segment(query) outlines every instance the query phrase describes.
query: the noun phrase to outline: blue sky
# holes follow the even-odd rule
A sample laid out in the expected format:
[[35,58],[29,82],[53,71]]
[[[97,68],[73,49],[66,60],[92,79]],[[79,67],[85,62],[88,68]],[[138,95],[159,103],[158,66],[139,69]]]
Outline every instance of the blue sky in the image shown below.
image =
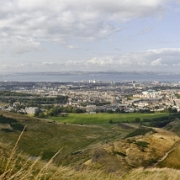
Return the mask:
[[44,72],[48,71],[52,72],[63,71],[157,71],[179,72],[180,62],[180,22],[180,0],[125,0],[123,1],[111,0],[39,0],[0,0],[0,72]]

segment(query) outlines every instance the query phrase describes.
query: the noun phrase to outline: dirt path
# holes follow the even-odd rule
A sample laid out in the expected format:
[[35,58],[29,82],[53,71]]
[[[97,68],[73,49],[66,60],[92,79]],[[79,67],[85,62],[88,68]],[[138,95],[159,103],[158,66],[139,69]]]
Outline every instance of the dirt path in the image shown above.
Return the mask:
[[159,163],[166,159],[167,157],[176,147],[180,145],[180,141],[177,142],[171,147],[169,151],[165,153],[163,157],[162,157],[155,163],[151,166],[148,168],[153,168],[157,166],[158,164]]

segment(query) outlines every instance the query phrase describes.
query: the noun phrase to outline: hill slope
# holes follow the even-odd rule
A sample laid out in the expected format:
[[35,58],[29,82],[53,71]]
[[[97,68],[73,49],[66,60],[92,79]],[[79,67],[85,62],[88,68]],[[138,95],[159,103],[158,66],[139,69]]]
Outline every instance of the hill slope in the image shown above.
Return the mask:
[[97,149],[96,150],[93,156],[90,160],[85,163],[85,165],[96,169],[99,168],[104,169],[109,172],[118,172],[121,174],[125,173],[133,168],[142,167],[147,167],[145,168],[152,166],[172,148],[175,144],[179,142],[180,138],[174,133],[163,129],[159,129],[155,128],[151,131],[143,135],[131,137],[126,139],[107,144],[102,146]]
[[[0,173],[6,176],[0,176],[1,180],[10,179],[23,179],[27,174],[26,179],[50,179],[54,180],[59,179],[73,179],[77,180],[84,179],[113,180],[118,179],[122,180],[135,179],[156,179],[160,180],[169,179],[178,179],[180,172],[170,169],[162,169],[154,168],[157,164],[159,162],[158,166],[165,167],[179,167],[180,162],[173,163],[173,157],[180,157],[179,152],[179,136],[169,130],[154,128],[143,131],[145,135],[137,135],[130,132],[134,131],[135,126],[119,126],[116,124],[105,127],[94,125],[75,125],[65,124],[33,118],[13,113],[1,112],[2,115],[0,123],[0,136],[3,137],[0,146],[1,157],[0,158]],[[26,126],[26,130],[18,143],[18,149],[24,153],[20,153],[14,149],[13,157],[11,156],[13,148],[21,132],[18,125]],[[178,132],[179,122],[176,125],[170,126]],[[165,160],[158,162],[168,152],[170,152]],[[41,155],[47,162],[42,161],[37,159]],[[6,143],[11,143],[11,145],[3,144]],[[52,161],[57,165],[52,165]],[[143,167],[147,169],[143,169],[138,167]],[[55,154],[60,150],[59,154]],[[8,166],[6,162],[10,162]],[[6,117],[4,122],[3,117]],[[70,165],[72,167],[66,167]],[[81,171],[75,171],[74,169]],[[126,135],[132,133],[128,136]]]
[[19,114],[10,113],[4,112],[0,112],[4,117],[8,118],[12,121],[18,121],[12,123],[7,120],[5,124],[0,122],[0,135],[4,143],[11,143],[13,146],[21,131],[13,128],[11,126],[16,124],[22,125],[22,127],[26,126],[26,130],[18,144],[18,149],[31,156],[39,156],[41,155],[43,159],[49,160],[57,151],[61,149],[61,152],[55,159],[56,164],[68,165],[70,164],[75,166],[80,164],[89,159],[92,155],[94,149],[104,143],[113,141],[117,139],[121,139],[130,132],[134,130],[133,128],[122,128],[116,125],[112,125],[112,126],[108,128],[94,125],[73,125],[55,122],[48,120],[42,120],[35,118],[29,117]]

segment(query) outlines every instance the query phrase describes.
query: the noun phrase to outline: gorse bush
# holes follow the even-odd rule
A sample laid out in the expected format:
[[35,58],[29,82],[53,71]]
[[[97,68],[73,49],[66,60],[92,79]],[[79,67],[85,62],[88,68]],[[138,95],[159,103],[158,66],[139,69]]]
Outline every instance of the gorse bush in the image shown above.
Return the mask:
[[12,118],[5,117],[2,115],[0,115],[0,123],[10,123],[8,124],[13,123],[17,122],[17,120]]
[[2,128],[1,130],[7,132],[19,131],[23,131],[24,127],[25,126],[19,123],[18,122],[16,119],[5,117],[2,115],[0,115],[0,123],[5,124],[9,124],[11,128],[11,129],[6,128]]
[[141,147],[148,147],[149,143],[145,141],[138,141],[136,142],[135,143],[135,144]]
[[152,131],[153,132],[155,131],[151,128],[146,128],[144,129],[137,129],[134,131],[128,134],[125,138],[127,138],[136,136],[141,135],[145,135],[147,133]]

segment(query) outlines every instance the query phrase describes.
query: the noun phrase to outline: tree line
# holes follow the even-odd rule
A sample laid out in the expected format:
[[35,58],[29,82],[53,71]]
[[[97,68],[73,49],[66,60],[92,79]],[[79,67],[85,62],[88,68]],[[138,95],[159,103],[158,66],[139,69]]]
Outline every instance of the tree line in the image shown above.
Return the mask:
[[56,116],[60,115],[60,114],[64,116],[63,112],[64,113],[85,113],[86,111],[85,109],[81,109],[76,107],[70,106],[58,106],[54,107],[50,107],[46,112],[38,112],[34,115],[37,117],[44,118],[42,117]]
[[11,104],[11,105],[16,102],[22,103],[26,106],[37,106],[45,104],[63,104],[67,102],[68,100],[68,96],[60,96],[60,95],[56,97],[29,97],[25,96],[21,97],[21,96],[19,97],[15,96],[17,97],[8,96],[10,97],[4,96],[6,97],[0,96],[0,102]]

